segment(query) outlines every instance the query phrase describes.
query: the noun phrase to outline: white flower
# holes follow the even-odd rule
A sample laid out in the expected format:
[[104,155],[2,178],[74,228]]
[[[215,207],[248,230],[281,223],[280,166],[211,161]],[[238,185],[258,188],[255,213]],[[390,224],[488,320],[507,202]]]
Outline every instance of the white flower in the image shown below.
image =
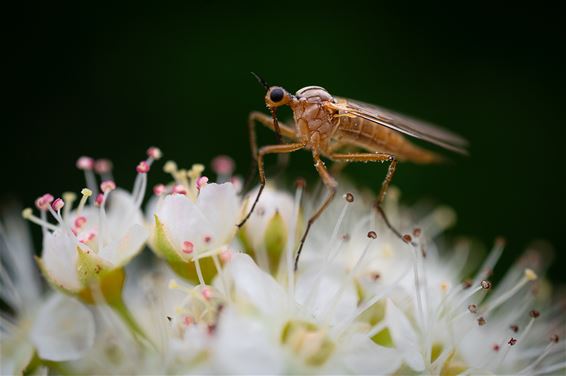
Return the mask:
[[[298,240],[304,227],[302,217],[293,218],[294,198],[288,193],[277,189],[267,184],[254,210],[242,228],[240,233],[240,237],[247,251],[254,255],[255,259],[264,270],[272,270],[275,274],[279,265],[279,261],[283,252],[286,248],[290,236],[289,232],[292,224],[299,222],[296,227],[294,240]],[[257,194],[259,187],[247,194],[246,206],[244,204],[244,213],[248,213]]]
[[[312,372],[318,368],[320,373],[339,370],[343,372],[366,371],[381,363],[383,372],[392,372],[400,366],[400,358],[396,352],[374,343],[357,331],[355,324],[345,327],[338,325],[356,312],[358,297],[353,283],[347,279],[345,275],[334,270],[323,276],[318,275],[317,271],[306,273],[297,281],[295,292],[287,286],[283,286],[258,267],[248,255],[237,254],[232,257],[226,271],[231,274],[236,304],[232,307],[240,314],[254,319],[256,327],[260,322],[264,328],[262,334],[253,335],[252,327],[246,337],[260,338],[268,343],[279,355],[272,355],[268,363],[263,365],[263,370],[268,370],[269,362],[275,365],[270,372]],[[262,358],[256,353],[250,352],[248,358],[258,357],[241,364],[258,364]],[[371,355],[364,359],[359,358],[360,352]],[[266,348],[267,345],[256,344],[258,348]],[[378,358],[388,358],[387,364]],[[253,368],[245,371],[253,373]],[[275,364],[271,358],[278,359]],[[219,325],[222,329],[222,320]]]
[[[403,241],[390,231],[372,207],[373,196],[350,189],[334,201],[312,227],[295,271],[298,243],[304,227],[302,221],[319,206],[319,197],[303,197],[303,185],[298,185],[294,196],[269,186],[240,235],[241,245],[235,237],[236,225],[249,208],[241,208],[238,185],[232,183],[233,163],[224,157],[214,163],[220,185],[202,175],[204,165],[194,165],[189,171],[180,169],[171,161],[163,168],[173,176],[174,183],[154,187],[155,196],[147,206],[146,226],[151,228],[150,247],[164,262],[139,257],[128,263],[144,243],[139,208],[151,159],[157,156],[154,150],[137,168],[139,175],[132,195],[114,189],[108,164],[81,158],[78,164],[92,183],[94,167],[103,177],[102,194],[87,207],[88,191],[76,210],[71,210],[71,196],[56,200],[48,195],[38,198],[39,219],[26,210],[26,217],[42,225],[44,239],[43,270],[52,283],[94,304],[90,310],[96,315],[96,336],[92,347],[77,327],[55,331],[50,327],[78,317],[85,320],[76,301],[64,304],[59,296],[34,310],[39,316],[20,341],[11,341],[11,370],[23,370],[35,350],[40,357],[76,359],[62,364],[68,373],[93,374],[403,374],[459,375],[484,374],[552,374],[566,369],[562,338],[566,332],[562,307],[554,305],[550,285],[542,278],[548,257],[542,252],[529,252],[497,283],[488,280],[503,248],[499,242],[479,268],[473,251],[460,242],[452,246],[441,234],[456,220],[452,210],[440,207],[421,212],[398,204],[399,191],[391,190],[384,205],[391,222],[404,233]],[[47,221],[47,211],[58,220],[57,226]],[[169,282],[174,272],[186,280]],[[9,300],[10,307],[19,304],[7,294]],[[125,267],[130,278],[125,283]]]
[[1,322],[1,346],[2,353],[1,374],[22,374],[32,360],[35,352],[39,358],[52,361],[63,361],[81,358],[91,348],[94,338],[94,320],[92,314],[81,303],[57,293],[43,295],[38,273],[33,264],[31,241],[25,224],[16,213],[4,214],[3,222],[0,226],[0,246],[2,261],[0,268],[1,298],[12,310],[12,315],[4,316]]
[[195,164],[189,171],[179,170],[173,162],[168,162],[165,166],[165,170],[173,175],[176,182],[168,187],[161,185],[155,192],[159,197],[148,206],[148,210],[152,227],[152,235],[150,241],[152,248],[158,256],[166,259],[177,273],[186,278],[195,282],[199,279],[209,281],[217,272],[211,260],[224,251],[234,238],[241,209],[235,185],[231,183],[209,183],[207,176],[201,176],[204,166]]
[[[138,175],[132,194],[117,188],[112,180],[101,181],[99,194],[92,171],[96,165],[89,157],[81,157],[76,165],[85,171],[90,189],[83,188],[81,200],[75,210],[71,209],[76,195],[69,193],[65,194],[62,199],[46,194],[36,200],[36,207],[40,210],[41,218],[34,217],[30,208],[23,211],[24,217],[41,225],[43,230],[43,247],[42,258],[37,261],[49,281],[58,288],[71,293],[77,294],[89,287],[91,283],[124,266],[141,250],[148,236],[140,208],[144,193],[147,179],[146,175],[156,150],[150,148],[147,161],[141,162],[137,169]],[[56,226],[46,220],[48,211],[57,222]],[[105,165],[99,168],[104,175],[109,173]],[[89,199],[91,205],[85,205]]]
[[239,200],[233,185],[229,183],[218,184],[210,183],[201,189],[195,202],[185,195],[174,193],[163,198],[162,202],[158,204],[155,214],[156,220],[160,223],[154,231],[163,231],[179,258],[188,261],[194,257],[217,252],[225,245],[230,243],[237,229],[236,225],[240,212]]

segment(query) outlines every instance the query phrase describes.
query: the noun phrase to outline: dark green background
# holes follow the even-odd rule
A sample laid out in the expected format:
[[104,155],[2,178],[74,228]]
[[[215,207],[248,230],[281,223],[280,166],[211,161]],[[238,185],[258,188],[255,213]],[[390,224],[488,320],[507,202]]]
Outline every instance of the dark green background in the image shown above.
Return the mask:
[[[130,185],[134,176],[133,168],[149,145],[160,145],[166,156],[186,166],[198,161],[206,162],[219,153],[232,155],[244,175],[250,162],[246,124],[248,111],[264,109],[262,90],[248,72],[253,70],[292,91],[308,85],[322,85],[332,93],[371,102],[444,125],[471,140],[471,158],[454,158],[454,164],[441,166],[400,165],[395,181],[407,203],[429,198],[453,206],[460,216],[454,233],[472,236],[489,246],[496,235],[504,235],[510,243],[504,261],[509,263],[534,239],[546,239],[555,245],[557,257],[550,272],[556,281],[566,278],[558,265],[564,262],[564,92],[565,78],[564,41],[552,10],[501,8],[490,6],[459,7],[343,2],[336,5],[292,2],[225,5],[212,3],[145,7],[138,4],[107,7],[67,5],[22,6],[5,12],[9,37],[3,60],[7,62],[2,141],[4,155],[1,196],[17,197],[29,205],[41,192],[79,191],[83,184],[81,174],[73,168],[76,157],[85,154],[114,160],[118,184]],[[361,165],[347,169],[358,183],[377,187],[385,172],[384,166]],[[288,175],[315,177],[308,154],[300,152],[292,161]],[[263,143],[273,142],[274,136],[265,130],[260,137]],[[163,174],[151,174],[151,184],[158,182]]]

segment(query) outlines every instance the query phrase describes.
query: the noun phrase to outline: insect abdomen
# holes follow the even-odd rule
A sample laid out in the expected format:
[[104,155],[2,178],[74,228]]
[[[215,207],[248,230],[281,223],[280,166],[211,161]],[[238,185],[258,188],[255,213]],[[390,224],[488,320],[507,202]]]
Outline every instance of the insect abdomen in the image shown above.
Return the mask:
[[435,153],[419,147],[412,143],[399,133],[364,119],[356,117],[355,118],[343,117],[340,121],[335,137],[341,140],[363,148],[371,152],[384,152],[394,155],[400,159],[409,160],[416,163],[432,163],[442,161],[442,157]]

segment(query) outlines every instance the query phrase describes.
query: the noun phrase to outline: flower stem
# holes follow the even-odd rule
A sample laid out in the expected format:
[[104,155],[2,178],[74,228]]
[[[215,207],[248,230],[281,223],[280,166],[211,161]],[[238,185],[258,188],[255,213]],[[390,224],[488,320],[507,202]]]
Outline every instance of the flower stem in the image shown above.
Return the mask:
[[143,344],[149,344],[154,347],[156,347],[154,343],[150,339],[139,325],[125,304],[122,298],[121,298],[114,301],[109,304],[114,311],[122,320],[137,341]]

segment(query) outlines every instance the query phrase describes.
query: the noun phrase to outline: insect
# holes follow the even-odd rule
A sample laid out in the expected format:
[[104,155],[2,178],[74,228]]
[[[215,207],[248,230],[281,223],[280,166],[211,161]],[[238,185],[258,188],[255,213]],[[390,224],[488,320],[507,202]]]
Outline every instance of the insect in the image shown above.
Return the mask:
[[[454,152],[466,155],[468,142],[458,135],[430,124],[401,115],[374,105],[331,95],[327,90],[318,86],[308,86],[299,90],[293,95],[280,86],[269,86],[262,78],[251,72],[266,90],[265,103],[272,116],[256,111],[250,113],[248,121],[251,149],[259,173],[260,187],[250,210],[238,226],[241,227],[251,215],[265,186],[264,157],[269,154],[289,153],[304,149],[311,151],[315,167],[327,190],[326,197],[308,221],[296,254],[294,267],[297,271],[300,254],[312,224],[319,218],[336,194],[337,183],[326,167],[321,157],[337,162],[388,162],[388,169],[373,207],[379,212],[388,228],[400,238],[404,239],[402,235],[390,222],[382,208],[383,202],[399,161],[406,161],[423,164],[437,163],[442,161],[443,157],[436,153],[420,147],[409,141],[405,136],[409,136],[420,139]],[[255,131],[256,121],[276,132],[278,144],[265,146],[258,149]],[[276,115],[277,109],[285,105],[290,107],[293,113],[294,125],[290,126],[279,122]],[[282,137],[290,142],[282,143]]]

